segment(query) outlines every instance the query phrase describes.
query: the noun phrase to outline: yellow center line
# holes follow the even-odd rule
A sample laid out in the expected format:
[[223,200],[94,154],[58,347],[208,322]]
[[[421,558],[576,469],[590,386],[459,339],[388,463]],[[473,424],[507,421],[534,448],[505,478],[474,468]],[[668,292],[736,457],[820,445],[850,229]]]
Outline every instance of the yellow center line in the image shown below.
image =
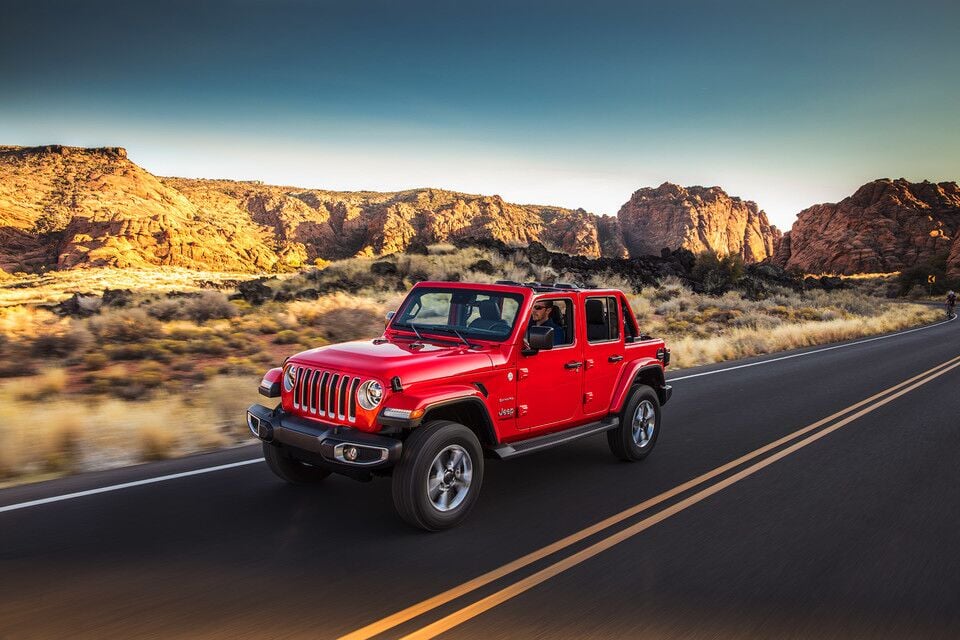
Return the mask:
[[960,360],[957,356],[809,425],[647,500],[497,568],[459,585],[343,636],[337,640],[366,640],[467,594],[581,541],[708,481],[809,432],[833,420],[851,412],[887,394],[895,391],[935,371]]
[[406,636],[401,640],[427,640],[467,621],[486,611],[583,562],[705,499],[810,444],[959,366],[959,361],[920,381],[891,395],[824,429],[714,484],[679,502],[527,577]]

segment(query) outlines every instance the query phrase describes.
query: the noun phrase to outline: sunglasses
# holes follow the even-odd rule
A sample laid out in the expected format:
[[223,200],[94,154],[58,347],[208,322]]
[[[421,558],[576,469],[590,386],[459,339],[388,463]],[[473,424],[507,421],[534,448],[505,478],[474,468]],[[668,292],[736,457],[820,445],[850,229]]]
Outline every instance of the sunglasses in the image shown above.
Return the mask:
[[534,305],[532,308],[535,310],[541,310],[549,308],[548,306],[544,305]]

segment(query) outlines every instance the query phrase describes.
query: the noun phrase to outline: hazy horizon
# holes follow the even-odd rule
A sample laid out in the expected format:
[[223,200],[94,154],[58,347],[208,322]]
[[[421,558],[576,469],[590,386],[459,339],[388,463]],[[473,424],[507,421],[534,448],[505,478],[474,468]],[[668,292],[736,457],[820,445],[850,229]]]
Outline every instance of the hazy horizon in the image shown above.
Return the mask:
[[12,33],[0,43],[0,144],[126,147],[132,160],[156,175],[233,179],[343,191],[393,191],[424,187],[500,196],[511,202],[562,206],[613,215],[636,189],[667,183],[721,187],[732,196],[756,202],[779,228],[788,231],[798,211],[817,203],[839,201],[864,183],[880,177],[956,181],[960,172],[960,131],[955,125],[960,93],[953,77],[960,50],[955,34],[960,8],[948,3],[807,3],[789,8],[761,2],[680,2],[669,6],[608,2],[486,2],[477,6],[446,2],[262,2],[255,0],[153,3],[13,1],[0,10]]

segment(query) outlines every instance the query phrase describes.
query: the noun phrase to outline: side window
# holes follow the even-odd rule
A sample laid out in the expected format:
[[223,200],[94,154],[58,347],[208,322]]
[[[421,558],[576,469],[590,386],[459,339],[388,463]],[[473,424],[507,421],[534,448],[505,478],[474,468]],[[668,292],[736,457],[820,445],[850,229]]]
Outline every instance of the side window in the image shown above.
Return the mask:
[[574,341],[574,317],[572,300],[565,298],[557,298],[555,299],[539,299],[535,301],[531,314],[531,324],[545,324],[554,328],[554,347],[572,345]]
[[640,335],[639,331],[635,323],[633,315],[627,312],[627,302],[625,301],[621,304],[621,309],[624,320],[624,333],[628,343],[632,339]]
[[599,342],[620,339],[619,307],[616,298],[610,297],[596,297],[586,299],[585,307],[588,343]]

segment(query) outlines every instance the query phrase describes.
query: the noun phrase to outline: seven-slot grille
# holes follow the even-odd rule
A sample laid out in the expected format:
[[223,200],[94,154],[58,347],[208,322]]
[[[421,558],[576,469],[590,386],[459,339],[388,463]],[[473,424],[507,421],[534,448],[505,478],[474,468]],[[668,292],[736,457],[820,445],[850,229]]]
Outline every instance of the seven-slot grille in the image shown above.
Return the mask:
[[356,421],[357,404],[356,395],[360,382],[360,377],[353,377],[333,371],[313,369],[298,365],[293,393],[293,407],[305,414],[352,422]]

